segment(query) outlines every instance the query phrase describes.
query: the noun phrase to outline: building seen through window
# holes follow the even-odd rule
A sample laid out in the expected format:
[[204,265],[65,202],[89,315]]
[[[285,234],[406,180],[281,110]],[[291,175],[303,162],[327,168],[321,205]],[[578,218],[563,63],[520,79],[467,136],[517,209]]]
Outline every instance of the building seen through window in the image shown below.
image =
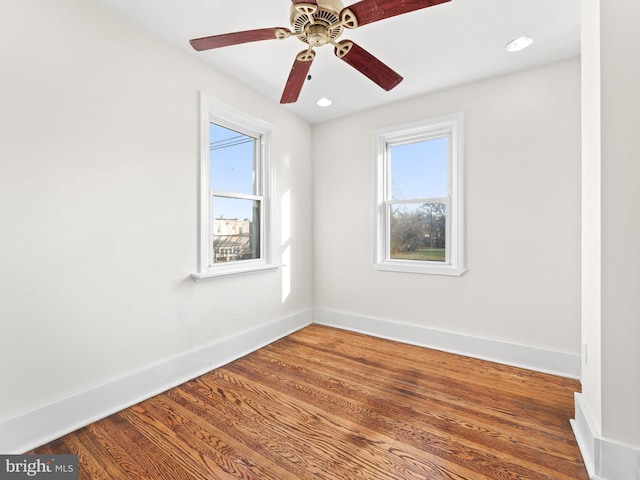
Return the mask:
[[211,242],[211,264],[251,260],[260,258],[260,223],[262,203],[258,182],[260,172],[257,166],[256,156],[259,155],[259,139],[210,122],[210,188]]

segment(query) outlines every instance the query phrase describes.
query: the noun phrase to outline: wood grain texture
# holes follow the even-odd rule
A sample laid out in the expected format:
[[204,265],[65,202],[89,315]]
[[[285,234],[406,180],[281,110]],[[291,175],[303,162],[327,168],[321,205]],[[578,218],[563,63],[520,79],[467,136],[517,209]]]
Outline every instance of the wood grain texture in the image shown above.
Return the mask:
[[289,28],[281,27],[275,27],[271,28],[266,28],[244,31],[229,33],[194,39],[189,41],[191,45],[195,50],[200,51],[247,43],[268,40],[273,40],[277,39],[276,33],[280,30],[290,32]]
[[362,0],[346,7],[351,10],[356,17],[360,26],[389,18],[395,16],[405,14],[425,8],[435,6],[452,0]]
[[[341,59],[367,77],[382,88],[387,91],[391,90],[403,80],[403,77],[370,53],[352,41],[343,41],[336,46],[335,53]],[[339,50],[343,48],[344,45],[348,45],[347,53],[343,54],[338,54]]]
[[289,103],[294,103],[297,101],[313,61],[313,56],[311,60],[305,61],[299,60],[297,57],[294,62],[287,81],[281,98],[280,103],[284,104]]
[[153,479],[338,480],[351,479],[374,480],[504,480],[511,479],[588,480],[588,477],[568,421],[573,415],[573,392],[580,388],[577,381],[389,341],[314,324],[245,357],[37,449],[34,453],[78,453],[81,479]]

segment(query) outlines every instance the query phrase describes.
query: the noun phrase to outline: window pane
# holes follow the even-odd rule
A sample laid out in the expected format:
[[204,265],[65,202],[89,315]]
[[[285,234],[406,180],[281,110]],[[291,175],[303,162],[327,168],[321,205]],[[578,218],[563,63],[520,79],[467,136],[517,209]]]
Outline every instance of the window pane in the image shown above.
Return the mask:
[[389,253],[391,259],[446,262],[446,203],[426,203],[424,204],[391,204],[390,209],[390,238]]
[[255,182],[254,165],[255,145],[256,139],[235,131],[210,123],[210,189],[215,190],[247,194],[255,194],[254,186]]
[[212,253],[212,264],[234,261],[256,259],[260,258],[260,201],[220,197],[215,196],[212,200],[211,217],[213,246]]
[[442,137],[403,145],[394,145],[390,147],[391,195],[392,199],[410,199],[423,198],[446,197],[448,189],[448,176],[447,172],[448,156],[448,138]]

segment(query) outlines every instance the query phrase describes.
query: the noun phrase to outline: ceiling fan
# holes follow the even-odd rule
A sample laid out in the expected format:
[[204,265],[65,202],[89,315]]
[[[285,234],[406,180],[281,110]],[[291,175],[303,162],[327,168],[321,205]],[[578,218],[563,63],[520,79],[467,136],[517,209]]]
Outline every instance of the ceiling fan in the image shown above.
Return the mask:
[[288,78],[280,103],[292,103],[296,102],[315,56],[314,48],[330,44],[334,46],[335,55],[366,76],[386,91],[390,90],[400,83],[403,78],[388,66],[351,40],[337,41],[345,28],[351,29],[391,17],[448,2],[452,0],[362,0],[345,8],[340,0],[292,0],[290,16],[291,29],[282,27],[266,28],[236,32],[189,40],[192,47],[199,51],[258,41],[296,37],[309,46],[297,55]]

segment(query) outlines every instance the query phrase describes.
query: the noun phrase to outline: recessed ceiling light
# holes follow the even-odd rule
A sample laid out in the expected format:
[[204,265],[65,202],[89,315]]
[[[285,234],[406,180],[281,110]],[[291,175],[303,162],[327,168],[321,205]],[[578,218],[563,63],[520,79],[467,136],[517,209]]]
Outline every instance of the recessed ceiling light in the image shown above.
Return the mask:
[[332,103],[333,102],[329,99],[325,97],[318,99],[316,103],[316,104],[321,107],[327,107],[331,105]]
[[534,41],[533,37],[526,36],[522,36],[513,40],[506,45],[506,50],[510,52],[517,52],[522,50],[530,46]]

